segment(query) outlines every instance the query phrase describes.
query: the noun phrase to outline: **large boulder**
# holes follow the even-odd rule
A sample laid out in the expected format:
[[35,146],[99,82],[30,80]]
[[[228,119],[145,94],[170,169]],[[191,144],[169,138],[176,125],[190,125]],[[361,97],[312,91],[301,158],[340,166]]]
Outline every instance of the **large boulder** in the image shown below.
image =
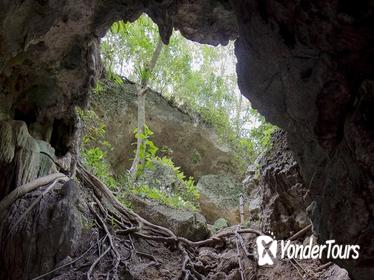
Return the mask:
[[144,218],[153,223],[167,228],[173,231],[178,236],[184,237],[193,241],[203,240],[209,236],[209,231],[204,217],[199,213],[186,210],[172,208],[158,203],[158,202],[143,198],[134,195],[130,195],[129,200],[134,211]]
[[[85,208],[78,202],[81,200],[80,185],[71,180],[63,184],[57,184],[53,190],[45,194],[37,206],[32,208],[29,214],[23,217],[23,215],[40,195],[45,191],[39,188],[23,196],[12,204],[0,228],[0,234],[3,238],[0,241],[0,246],[2,249],[0,253],[0,279],[31,279],[54,269],[59,263],[71,258],[82,244],[86,245],[87,237],[83,234],[84,229],[82,221],[83,217],[80,209]],[[19,221],[19,224],[15,226],[15,221]]]
[[257,161],[257,170],[250,169],[248,176],[244,181],[249,197],[249,209],[252,221],[259,222],[260,226],[263,231],[273,232],[279,238],[287,238],[291,234],[300,230],[310,223],[306,213],[306,209],[310,201],[308,201],[308,190],[301,176],[299,167],[293,155],[292,151],[288,148],[287,136],[284,131],[278,130],[272,137],[272,147],[262,155]]
[[[189,176],[199,177],[206,174],[216,174],[220,172],[238,173],[235,167],[235,159],[230,145],[219,138],[214,129],[202,121],[199,116],[190,114],[185,110],[169,102],[157,92],[149,90],[146,97],[146,124],[154,133],[151,139],[158,147],[165,148],[165,154],[172,158],[176,165],[181,167],[184,172]],[[92,96],[91,107],[106,125],[106,136],[113,148],[109,153],[110,161],[115,173],[120,174],[131,167],[131,160],[134,156],[134,131],[137,126],[137,86],[130,82],[120,85],[108,80],[102,80],[105,94],[97,94]]]
[[203,214],[207,219],[208,222],[213,224],[218,218],[225,218],[230,224],[235,224],[239,222],[239,198],[242,191],[242,186],[236,182],[234,178],[224,175],[206,175],[201,177],[197,184],[197,188],[200,193],[200,207]]

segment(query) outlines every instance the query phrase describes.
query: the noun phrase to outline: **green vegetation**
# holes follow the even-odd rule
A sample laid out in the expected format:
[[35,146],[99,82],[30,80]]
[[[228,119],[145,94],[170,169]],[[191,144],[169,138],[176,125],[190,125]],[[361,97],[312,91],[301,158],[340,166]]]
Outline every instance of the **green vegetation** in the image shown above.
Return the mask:
[[212,228],[212,232],[215,233],[216,233],[225,228],[229,227],[229,225],[226,219],[222,218],[220,218],[216,220]]
[[144,131],[141,135],[135,129],[135,138],[141,137],[143,140],[140,149],[140,158],[139,165],[137,169],[137,176],[139,176],[147,170],[153,171],[157,165],[165,165],[174,173],[179,183],[176,189],[171,192],[166,192],[165,190],[161,190],[157,188],[152,188],[146,185],[142,185],[139,187],[133,189],[134,193],[159,201],[164,204],[176,208],[186,208],[196,210],[198,205],[199,193],[194,182],[194,178],[192,177],[187,178],[180,169],[180,167],[176,167],[171,159],[165,156],[159,157],[156,153],[161,150],[156,146],[150,138],[153,134],[153,133],[146,125]]
[[157,156],[157,152],[161,150],[152,142],[150,138],[154,133],[146,126],[144,132],[139,135],[135,130],[135,137],[143,137],[143,143],[141,147],[140,160],[137,176],[140,176],[146,169],[151,170],[155,167],[153,162],[159,162],[168,166],[173,170],[180,183],[178,188],[171,193],[154,187],[150,187],[137,181],[129,174],[125,174],[117,179],[112,173],[110,164],[108,160],[108,153],[112,148],[110,144],[105,138],[106,126],[93,110],[82,111],[78,109],[78,113],[83,121],[85,130],[81,149],[81,153],[85,166],[114,192],[119,200],[126,206],[131,207],[131,203],[128,200],[128,195],[132,194],[154,200],[171,207],[181,209],[187,209],[196,211],[198,206],[199,193],[197,190],[192,177],[188,178],[182,172],[179,167],[176,167],[170,158]]
[[[182,107],[193,114],[197,114],[208,124],[214,127],[222,140],[231,142],[238,157],[236,166],[244,171],[248,163],[253,161],[269,144],[269,133],[275,128],[269,124],[252,108],[247,100],[241,96],[237,84],[235,66],[234,43],[230,42],[226,47],[213,47],[188,41],[176,30],[172,36],[169,44],[162,49],[148,82],[149,86],[177,105]],[[124,76],[140,85],[144,75],[142,69],[146,69],[144,62],[148,61],[157,45],[159,39],[158,28],[146,15],[142,15],[138,20],[132,23],[116,22],[103,40],[101,46],[102,57],[107,71],[107,76],[117,82],[121,82],[120,76]]]
[[82,139],[81,154],[85,164],[90,170],[92,172],[107,185],[110,189],[115,190],[117,183],[113,176],[109,162],[107,157],[108,153],[112,148],[110,144],[105,137],[105,133],[106,127],[103,121],[97,115],[94,111],[90,110],[85,111],[77,109],[80,117],[83,121],[85,125],[84,135]]
[[169,206],[173,208],[180,209],[185,209],[195,211],[197,211],[197,208],[195,204],[189,201],[183,199],[179,196],[177,195],[169,195],[162,191],[156,188],[152,188],[146,185],[141,185],[131,189],[131,193],[138,195],[138,196],[148,198],[161,203],[161,204]]

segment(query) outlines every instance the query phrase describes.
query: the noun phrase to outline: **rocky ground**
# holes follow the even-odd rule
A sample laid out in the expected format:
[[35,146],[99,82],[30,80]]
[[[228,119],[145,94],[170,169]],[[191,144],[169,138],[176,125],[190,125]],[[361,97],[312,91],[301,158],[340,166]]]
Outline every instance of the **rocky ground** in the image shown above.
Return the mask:
[[276,262],[274,266],[257,267],[258,256],[255,247],[255,237],[262,232],[252,229],[229,227],[206,239],[194,242],[181,238],[164,228],[153,225],[117,203],[107,188],[81,167],[77,169],[79,182],[68,181],[57,185],[50,191],[44,194],[40,204],[33,208],[27,216],[20,219],[20,223],[14,227],[14,221],[19,219],[24,212],[43,192],[45,188],[40,188],[24,196],[10,207],[2,232],[6,236],[1,244],[1,279],[156,279],[307,279],[346,280],[350,279],[346,271],[334,265],[323,266],[320,261],[285,260]]

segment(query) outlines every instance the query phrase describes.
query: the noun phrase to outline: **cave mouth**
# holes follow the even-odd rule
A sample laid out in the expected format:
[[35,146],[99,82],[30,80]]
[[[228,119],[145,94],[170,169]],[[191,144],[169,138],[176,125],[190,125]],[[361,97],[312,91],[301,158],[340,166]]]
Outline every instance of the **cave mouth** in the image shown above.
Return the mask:
[[[362,248],[362,256],[357,263],[346,260],[342,263],[358,279],[371,279],[374,272],[370,262],[373,258],[372,229],[373,198],[372,191],[373,134],[368,104],[373,104],[373,59],[372,44],[373,40],[372,23],[373,8],[372,1],[365,1],[356,5],[346,5],[344,1],[311,3],[303,1],[286,2],[232,1],[188,1],[175,3],[171,1],[135,1],[128,3],[109,1],[81,1],[78,6],[69,2],[53,1],[30,1],[2,3],[1,52],[1,71],[0,113],[2,133],[12,131],[2,138],[1,146],[9,139],[10,147],[15,144],[17,149],[9,148],[0,166],[7,180],[1,180],[1,186],[9,190],[46,173],[32,157],[14,157],[13,151],[23,153],[22,141],[14,143],[15,136],[24,136],[27,132],[24,126],[11,122],[14,118],[25,120],[30,116],[39,123],[29,128],[31,135],[49,141],[55,119],[61,119],[76,106],[85,107],[90,89],[98,78],[100,67],[98,41],[115,21],[122,19],[129,21],[136,19],[143,12],[147,12],[160,28],[162,39],[166,44],[175,26],[187,38],[203,43],[216,45],[237,37],[236,52],[238,56],[239,85],[243,94],[250,97],[252,104],[272,122],[287,130],[304,179],[312,184],[310,193],[313,202],[310,212],[314,230],[323,241],[332,237],[343,244],[357,239]],[[36,84],[37,88],[31,95],[37,95],[36,107],[23,107],[22,101],[27,100],[30,86]],[[41,128],[48,132],[46,137],[39,137],[37,131]],[[17,177],[17,184],[9,188],[9,181],[13,182]],[[54,143],[66,142],[56,139],[62,136],[55,135]],[[75,123],[75,116],[69,115],[69,122]],[[37,143],[31,141],[28,146],[34,148]],[[18,167],[9,172],[10,165]]]

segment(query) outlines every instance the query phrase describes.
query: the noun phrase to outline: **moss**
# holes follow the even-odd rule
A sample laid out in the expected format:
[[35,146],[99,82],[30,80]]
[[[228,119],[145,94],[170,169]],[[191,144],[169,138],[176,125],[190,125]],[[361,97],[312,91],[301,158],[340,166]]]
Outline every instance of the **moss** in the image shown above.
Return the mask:
[[202,159],[200,153],[195,149],[191,154],[192,163],[196,165],[197,164],[202,161],[200,160]]
[[94,227],[94,223],[93,220],[88,218],[83,215],[80,216],[82,217],[80,221],[80,222],[84,230],[90,230]]
[[215,233],[229,226],[229,225],[226,219],[222,218],[220,218],[216,220],[212,228],[213,233]]

